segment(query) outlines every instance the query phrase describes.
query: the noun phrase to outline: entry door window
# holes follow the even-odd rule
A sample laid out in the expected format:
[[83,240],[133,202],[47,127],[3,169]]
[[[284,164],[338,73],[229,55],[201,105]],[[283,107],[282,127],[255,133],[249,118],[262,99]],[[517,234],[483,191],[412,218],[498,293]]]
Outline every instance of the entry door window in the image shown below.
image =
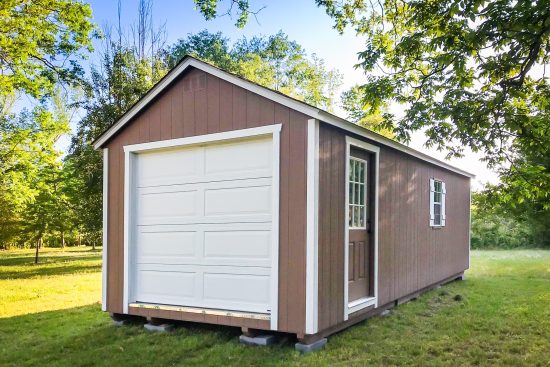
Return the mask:
[[357,158],[351,157],[349,161],[349,197],[348,201],[349,219],[349,229],[366,229],[366,202],[365,198],[366,192],[366,161]]

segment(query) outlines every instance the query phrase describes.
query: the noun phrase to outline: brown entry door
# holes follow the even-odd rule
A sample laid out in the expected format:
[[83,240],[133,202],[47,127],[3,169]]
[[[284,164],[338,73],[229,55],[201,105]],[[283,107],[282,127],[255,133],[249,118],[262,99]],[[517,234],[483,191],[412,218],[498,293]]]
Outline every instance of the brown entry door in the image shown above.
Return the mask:
[[363,151],[351,149],[348,165],[349,172],[348,183],[348,213],[349,217],[348,221],[349,231],[348,284],[349,288],[348,293],[348,302],[350,302],[371,296],[371,284],[372,256],[370,236],[371,214],[371,199],[370,158],[369,154]]

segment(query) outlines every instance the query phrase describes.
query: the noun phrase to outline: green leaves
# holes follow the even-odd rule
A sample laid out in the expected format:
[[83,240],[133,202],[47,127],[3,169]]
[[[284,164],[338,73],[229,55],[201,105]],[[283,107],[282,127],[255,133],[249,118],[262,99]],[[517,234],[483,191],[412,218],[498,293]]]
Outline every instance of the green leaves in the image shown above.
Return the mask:
[[5,0],[0,6],[0,96],[4,96],[19,92],[24,92],[36,98],[40,98],[51,94],[57,81],[73,84],[79,83],[83,75],[83,71],[77,63],[70,63],[71,59],[82,59],[92,48],[91,39],[94,35],[95,28],[91,20],[91,8],[86,4],[72,0]]
[[269,88],[274,89],[310,104],[329,110],[334,109],[336,89],[340,86],[342,77],[338,70],[327,70],[322,59],[318,58],[315,54],[308,56],[303,47],[296,42],[289,40],[287,35],[282,32],[266,37],[241,38],[231,45],[229,39],[223,37],[221,33],[210,33],[205,30],[178,41],[171,49],[168,58],[170,67],[174,65],[185,55],[189,54]]
[[[235,26],[239,28],[243,28],[249,20],[250,15],[255,15],[264,8],[260,8],[259,10],[253,11],[250,8],[248,0],[229,0],[229,5],[225,12],[220,15],[227,15],[231,17],[236,16]],[[218,7],[219,3],[223,3],[223,0],[193,0],[196,5],[196,9],[203,15],[205,19],[210,20],[214,19],[219,16]]]
[[335,19],[335,27],[342,31],[347,24],[356,29],[358,35],[366,38],[366,49],[359,54],[360,66],[368,76],[368,84],[363,87],[365,104],[373,109],[392,101],[404,104],[406,109],[402,118],[390,121],[395,124],[396,138],[406,141],[413,131],[422,130],[426,132],[427,144],[448,152],[450,156],[461,156],[465,147],[484,153],[484,158],[491,167],[498,168],[503,182],[498,191],[509,193],[509,202],[522,205],[527,201],[547,206],[550,189],[547,184],[550,172],[550,147],[549,80],[542,72],[542,66],[550,61],[550,8],[547,1],[416,0],[412,1],[388,0],[383,3],[359,0],[329,1],[316,0],[317,5],[325,7],[327,13]]
[[346,111],[348,120],[360,125],[368,129],[376,132],[391,139],[394,139],[393,126],[388,126],[381,109],[372,108],[369,105],[365,104],[365,86],[360,86],[356,85],[342,94],[341,99],[342,108]]
[[64,184],[61,157],[61,152],[56,149],[55,144],[61,136],[69,132],[69,122],[66,117],[49,113],[46,107],[41,105],[30,111],[23,111],[19,116],[13,115],[7,115],[0,117],[0,188],[0,245],[31,240],[40,237],[49,226],[57,224],[67,211],[64,207],[67,199],[61,192]]

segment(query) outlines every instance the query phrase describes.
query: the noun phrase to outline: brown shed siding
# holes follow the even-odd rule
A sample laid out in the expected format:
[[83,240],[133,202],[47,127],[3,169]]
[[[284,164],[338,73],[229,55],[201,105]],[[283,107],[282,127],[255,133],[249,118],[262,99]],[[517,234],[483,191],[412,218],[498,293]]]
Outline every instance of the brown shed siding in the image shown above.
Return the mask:
[[109,149],[108,240],[108,271],[107,310],[112,313],[123,313],[123,284],[124,204],[124,158],[123,145],[186,137],[281,123],[280,190],[279,281],[278,330],[296,333],[303,332],[305,324],[305,298],[306,190],[307,116],[201,71],[192,68],[169,87],[105,146]]
[[[470,183],[468,178],[384,146],[380,146],[379,186],[378,305],[384,305],[468,269],[469,255],[469,197]],[[319,289],[318,293],[319,311],[318,326],[321,331],[343,322],[344,310],[344,249],[345,141],[346,132],[321,122],[319,149]],[[429,181],[431,177],[439,178],[446,182],[446,226],[440,229],[434,229],[429,226]],[[376,145],[380,145],[358,136],[352,136]]]

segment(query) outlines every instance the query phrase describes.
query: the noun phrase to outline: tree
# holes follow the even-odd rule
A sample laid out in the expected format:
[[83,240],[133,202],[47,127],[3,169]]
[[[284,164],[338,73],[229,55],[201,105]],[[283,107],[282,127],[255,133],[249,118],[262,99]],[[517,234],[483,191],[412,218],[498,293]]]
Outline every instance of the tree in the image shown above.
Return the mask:
[[492,189],[472,193],[472,208],[471,241],[472,248],[514,248],[537,247],[550,247],[550,216],[544,214],[542,206],[525,200],[521,204],[512,206],[507,202],[501,201]]
[[[255,10],[251,10],[249,4],[249,0],[229,0],[229,7],[220,15],[224,15],[232,17],[236,15],[237,19],[235,25],[240,28],[244,27],[248,21],[251,15],[255,17],[259,12],[265,8],[265,6]],[[220,16],[218,9],[218,3],[223,3],[223,0],[194,0],[196,7],[203,15],[205,19],[210,20]]]
[[26,173],[26,182],[28,194],[25,199],[27,204],[19,214],[22,220],[21,228],[26,238],[34,242],[36,247],[36,253],[35,262],[38,263],[38,250],[41,246],[46,232],[54,227],[64,215],[63,203],[64,197],[61,192],[61,186],[63,182],[61,175],[62,164],[61,159],[61,152],[56,149],[55,145],[59,138],[70,131],[68,122],[62,119],[56,120],[52,113],[48,112],[44,106],[39,106],[30,113],[25,113],[24,117],[34,132],[32,140],[27,140],[24,145],[20,145],[17,150],[20,158],[28,163],[33,168],[24,170],[18,169],[19,173]]
[[529,160],[529,169],[538,174],[528,174],[517,163],[526,162],[525,156],[547,157],[550,153],[550,141],[547,137],[550,130],[548,89],[550,80],[543,73],[536,73],[536,66],[548,63],[550,52],[550,8],[547,1],[517,1],[507,0],[491,1],[471,0],[465,1],[391,0],[381,3],[347,0],[340,2],[316,0],[336,22],[335,26],[340,32],[350,25],[367,38],[367,47],[360,55],[360,66],[369,74],[367,83],[363,87],[366,102],[374,112],[385,102],[392,100],[409,106],[401,119],[387,114],[386,122],[395,123],[397,138],[407,141],[414,130],[425,129],[428,145],[447,150],[450,156],[460,156],[467,146],[475,152],[481,151],[490,167],[500,167],[502,177],[513,176],[525,187],[520,200],[550,200],[547,183],[550,167],[541,160]]
[[341,97],[341,102],[343,110],[346,111],[348,120],[387,137],[392,139],[394,138],[393,129],[389,129],[385,127],[383,115],[379,112],[371,113],[370,108],[364,101],[365,99],[361,87],[356,85],[344,92]]
[[[550,8],[547,0],[527,1],[499,0],[494,1],[476,0],[457,1],[453,0],[388,0],[380,3],[368,0],[315,0],[335,21],[335,28],[341,32],[350,27],[354,28],[358,35],[366,37],[366,49],[359,54],[359,65],[367,74],[367,83],[361,87],[365,104],[369,106],[371,113],[379,113],[386,103],[393,101],[407,105],[404,116],[397,117],[387,113],[383,115],[386,128],[395,130],[396,138],[408,142],[413,131],[424,130],[427,138],[426,144],[448,152],[448,156],[461,156],[466,146],[475,152],[481,152],[490,167],[500,167],[502,174],[514,175],[525,187],[523,200],[548,202],[550,193],[545,189],[550,167],[541,163],[540,159],[530,160],[528,170],[539,174],[519,174],[525,167],[514,167],[525,162],[524,156],[547,157],[550,153],[550,123],[548,117],[549,102],[548,95],[549,81],[544,72],[544,65],[548,64],[550,53]],[[209,20],[215,12],[220,1],[203,1],[198,10]],[[249,1],[243,0],[242,9],[249,9]]]
[[[168,70],[164,61],[165,53],[163,49],[162,28],[154,28],[152,21],[144,21],[150,18],[150,2],[141,0],[138,9],[138,25],[131,28],[129,37],[125,36],[124,30],[118,27],[114,36],[109,28],[105,28],[105,36],[100,65],[92,65],[89,83],[91,94],[81,106],[85,112],[85,116],[77,123],[76,131],[72,138],[68,154],[64,162],[65,179],[68,184],[65,190],[69,206],[79,214],[72,224],[85,241],[93,245],[101,240],[102,222],[102,154],[93,149],[92,142],[165,75]],[[127,40],[132,38],[133,44]]]
[[40,131],[34,123],[27,111],[23,111],[19,116],[7,113],[0,115],[0,246],[7,247],[14,244],[19,240],[21,232],[21,214],[26,206],[36,194],[29,182],[36,176],[36,168],[33,163],[36,148],[33,142],[40,141]]
[[294,41],[289,40],[288,36],[281,31],[274,35],[267,37],[240,38],[231,46],[230,41],[219,33],[212,34],[205,30],[199,33],[180,40],[171,48],[167,58],[169,65],[173,66],[185,55],[189,54],[264,86],[276,90],[305,102],[330,111],[334,108],[336,91],[341,84],[341,74],[336,70],[327,70],[322,59],[318,58],[314,53],[310,58],[301,45]]
[[191,55],[207,62],[214,64],[222,69],[234,72],[237,70],[237,63],[230,46],[228,38],[224,37],[221,32],[213,33],[204,30],[195,34],[190,34],[184,39],[179,40],[171,47],[166,56],[168,64],[170,68],[174,67],[184,56]]
[[91,39],[94,35],[94,26],[91,20],[92,13],[89,5],[73,0],[4,0],[0,6],[0,96],[22,92],[38,98],[51,93],[56,82],[65,82],[73,84],[81,81],[83,70],[75,60],[85,56],[84,52],[92,50]]

